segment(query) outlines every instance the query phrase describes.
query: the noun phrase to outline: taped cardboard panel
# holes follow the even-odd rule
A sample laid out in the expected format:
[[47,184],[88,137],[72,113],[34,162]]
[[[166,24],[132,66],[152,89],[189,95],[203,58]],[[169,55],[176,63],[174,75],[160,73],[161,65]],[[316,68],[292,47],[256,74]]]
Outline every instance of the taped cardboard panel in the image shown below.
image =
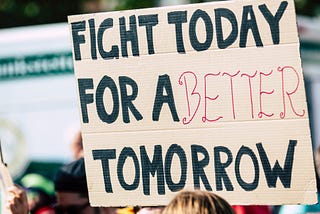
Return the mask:
[[[79,66],[77,80],[91,78],[94,89],[87,89],[86,93],[93,97],[93,102],[83,106],[87,109],[89,123],[82,123],[82,129],[86,132],[107,132],[127,130],[136,130],[207,127],[214,127],[225,122],[230,122],[296,119],[308,117],[304,88],[303,76],[298,53],[298,45],[282,45],[280,46],[271,46],[264,48],[230,49],[218,52],[212,51],[182,55],[166,55],[142,56],[138,58],[119,59],[120,61],[111,61],[107,64],[103,61],[84,62]],[[130,122],[124,123],[123,107],[121,101],[120,81],[119,77],[128,77],[137,83],[137,94],[132,103],[144,119],[138,120],[130,110],[128,115]],[[158,120],[154,121],[153,116],[157,93],[157,87],[161,82],[160,75],[169,79],[172,89],[172,99],[179,121],[174,121],[173,108],[164,102],[160,111]],[[109,124],[98,115],[97,91],[105,75],[113,82],[115,90],[111,91],[107,86],[104,93],[104,108],[110,115],[114,110],[118,112],[116,120]],[[166,95],[168,86],[158,93]],[[132,87],[127,86],[128,95],[132,93]],[[202,120],[203,116],[207,116],[207,122]],[[259,115],[260,111],[264,112],[268,115]],[[182,122],[185,117],[188,124]],[[287,92],[293,93],[288,97]],[[118,97],[113,100],[113,95]],[[217,96],[219,96],[216,100],[212,100]],[[280,117],[282,111],[284,115]],[[218,117],[223,117],[215,121]],[[273,56],[277,53],[278,57]]]
[[[314,177],[305,175],[314,175],[314,169],[312,165],[312,150],[308,145],[310,144],[308,132],[301,128],[301,121],[292,121],[283,121],[279,124],[272,124],[271,122],[257,122],[253,124],[244,124],[238,123],[214,129],[156,131],[112,133],[108,134],[84,134],[86,165],[87,169],[92,171],[88,176],[88,184],[92,194],[91,203],[107,206],[114,205],[123,205],[124,201],[132,205],[136,205],[142,202],[146,205],[165,205],[174,192],[169,189],[177,186],[170,183],[171,179],[177,185],[182,179],[182,167],[186,169],[185,173],[186,178],[185,182],[181,182],[181,187],[192,189],[197,182],[192,175],[203,176],[208,179],[199,179],[199,184],[202,189],[209,188],[223,196],[232,204],[259,204],[300,203],[315,203],[316,197],[310,187],[315,185]],[[153,154],[161,151],[162,158],[160,166],[154,176],[150,175],[150,185],[145,190],[143,187],[144,179],[148,174],[143,174],[142,159],[145,150],[151,161],[156,159]],[[108,157],[110,179],[113,193],[104,192],[105,183],[103,179],[102,160],[93,155],[97,150],[115,151],[114,158]],[[267,169],[262,165],[268,160],[273,170],[277,161],[282,169],[286,168],[285,175],[281,176],[273,183],[271,174],[267,174]],[[216,179],[219,178],[219,163],[227,163],[229,158],[230,164],[225,169],[226,176],[230,179],[230,185],[223,181],[220,187]],[[137,187],[129,191],[124,189],[119,178],[124,178],[123,182]],[[159,186],[157,178],[163,169],[164,187]],[[291,167],[285,168],[286,159],[290,158],[291,153],[293,160]],[[199,167],[204,157],[208,159],[208,164],[203,165],[203,175]],[[265,196],[278,194],[271,199]],[[163,188],[164,194],[159,194],[159,189]],[[269,134],[263,138],[260,133]],[[132,185],[137,177],[139,178],[136,184]],[[125,155],[125,150],[133,152]],[[170,160],[170,152],[175,153]],[[295,196],[286,196],[294,192]],[[133,199],[128,201],[123,196]],[[264,160],[262,148],[266,155]],[[123,165],[119,164],[124,157]],[[170,171],[166,171],[166,167],[170,167]],[[138,161],[134,164],[133,157]],[[197,156],[193,155],[196,150]],[[240,152],[244,152],[241,157]],[[264,196],[259,197],[259,193]],[[198,172],[194,173],[197,168]]]

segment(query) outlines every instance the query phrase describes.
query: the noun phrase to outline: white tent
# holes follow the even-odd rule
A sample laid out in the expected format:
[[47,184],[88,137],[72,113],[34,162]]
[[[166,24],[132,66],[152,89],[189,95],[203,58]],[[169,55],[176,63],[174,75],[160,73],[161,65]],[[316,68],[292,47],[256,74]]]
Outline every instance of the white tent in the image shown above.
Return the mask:
[[79,127],[79,117],[76,94],[75,81],[73,74],[73,69],[70,37],[67,23],[52,24],[26,27],[9,28],[0,30],[0,137],[4,154],[4,159],[8,163],[9,168],[13,175],[18,175],[27,165],[28,161],[66,161],[72,158],[70,143],[75,132]]

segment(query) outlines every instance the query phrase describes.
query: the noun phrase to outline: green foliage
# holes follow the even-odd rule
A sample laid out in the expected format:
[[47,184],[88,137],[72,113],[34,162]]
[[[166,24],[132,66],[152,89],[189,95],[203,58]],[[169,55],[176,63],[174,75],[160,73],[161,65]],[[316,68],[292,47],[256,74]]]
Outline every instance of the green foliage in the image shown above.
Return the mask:
[[54,0],[0,0],[0,28],[1,28],[30,25],[47,23],[66,22],[67,20],[67,16],[73,14],[80,13],[79,5],[80,0],[73,0],[71,4],[64,4],[58,3]]
[[[98,5],[108,4],[112,1],[115,5],[115,8],[110,8],[113,10],[122,10],[144,8],[154,7],[158,5],[159,0],[77,0],[67,1],[45,0],[0,0],[0,28],[2,28],[29,25],[62,22],[66,22],[68,15],[78,14],[86,12],[98,12],[96,11],[87,11],[83,8],[85,4],[89,2]],[[295,0],[297,14],[300,14],[310,16],[320,16],[320,4],[319,0]],[[188,0],[192,3],[198,3],[212,1],[214,0]],[[103,5],[100,11],[104,10]]]
[[135,9],[142,8],[148,8],[156,6],[156,0],[119,0],[119,5],[114,9],[117,10]]

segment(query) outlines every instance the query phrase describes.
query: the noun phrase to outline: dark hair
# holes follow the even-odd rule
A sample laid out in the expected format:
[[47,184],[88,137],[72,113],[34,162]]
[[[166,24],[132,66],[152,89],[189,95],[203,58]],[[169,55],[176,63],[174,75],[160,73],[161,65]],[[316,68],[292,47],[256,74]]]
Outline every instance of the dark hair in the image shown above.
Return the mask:
[[55,189],[58,192],[67,192],[80,193],[85,196],[87,197],[88,195],[88,191],[86,177],[85,169],[84,160],[85,159],[81,158],[68,164],[63,166],[58,170],[54,179]]

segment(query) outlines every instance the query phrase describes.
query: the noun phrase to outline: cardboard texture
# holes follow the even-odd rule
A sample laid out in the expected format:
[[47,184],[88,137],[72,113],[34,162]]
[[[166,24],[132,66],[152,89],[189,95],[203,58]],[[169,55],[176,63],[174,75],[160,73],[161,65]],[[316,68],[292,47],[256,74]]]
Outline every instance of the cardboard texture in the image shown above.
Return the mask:
[[166,205],[179,190],[200,188],[216,192],[232,204],[314,204],[317,200],[314,168],[308,116],[300,57],[294,1],[232,1],[185,5],[169,7],[68,16],[73,48],[74,66],[78,92],[90,202],[93,206]]

